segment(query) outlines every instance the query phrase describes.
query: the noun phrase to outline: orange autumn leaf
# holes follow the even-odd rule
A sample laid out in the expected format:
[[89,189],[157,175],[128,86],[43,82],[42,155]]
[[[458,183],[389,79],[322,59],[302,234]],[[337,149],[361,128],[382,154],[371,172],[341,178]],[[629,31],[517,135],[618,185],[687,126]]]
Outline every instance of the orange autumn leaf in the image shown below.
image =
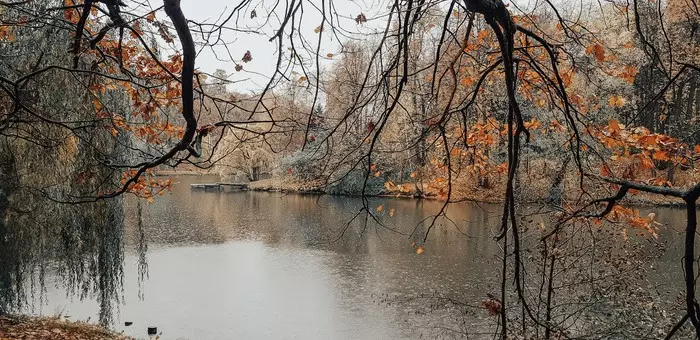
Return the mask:
[[608,125],[611,132],[619,132],[621,127],[618,121],[614,119],[612,119],[609,123]]
[[3,41],[10,42],[15,40],[15,37],[11,27],[9,26],[0,26],[0,41]]
[[104,106],[103,105],[99,99],[95,98],[92,101],[95,111],[96,112],[97,112],[101,111]]
[[561,75],[562,82],[565,87],[567,88],[571,85],[572,81],[572,76],[571,72],[562,72]]
[[669,187],[673,185],[663,177],[658,177],[650,181],[650,183],[653,185],[658,186],[664,186]]
[[469,87],[475,83],[475,80],[471,77],[466,77],[462,78],[460,82],[461,82],[462,86],[467,87]]
[[621,96],[617,95],[613,95],[615,96],[611,96],[608,101],[608,104],[613,107],[621,107],[625,105],[626,103],[626,99]]
[[670,158],[666,152],[662,151],[655,151],[652,156],[654,160],[662,161],[666,161],[670,160]]
[[422,246],[418,246],[415,251],[417,255],[423,254],[425,251],[424,247]]
[[603,46],[599,44],[595,43],[588,46],[585,51],[587,55],[594,55],[597,60],[601,62],[606,60],[605,59],[605,52]]
[[526,122],[524,122],[524,127],[529,130],[532,129],[536,129],[540,127],[541,125],[541,124],[534,116],[530,121]]
[[376,210],[378,210],[376,211],[380,213],[384,210],[384,206],[383,205],[379,205],[380,206],[377,206]]
[[595,43],[591,44],[586,47],[586,54],[595,56],[595,58],[599,61],[605,61],[605,50],[602,45]]
[[620,77],[626,81],[631,84],[634,83],[635,78],[638,72],[638,70],[635,66],[626,65],[621,73],[619,73],[619,77]]
[[648,169],[655,167],[653,161],[647,156],[644,156],[640,157],[640,164],[643,168]]
[[648,136],[643,136],[638,139],[638,143],[642,146],[647,147],[649,147],[653,146],[657,144],[657,136],[655,135],[646,135]]

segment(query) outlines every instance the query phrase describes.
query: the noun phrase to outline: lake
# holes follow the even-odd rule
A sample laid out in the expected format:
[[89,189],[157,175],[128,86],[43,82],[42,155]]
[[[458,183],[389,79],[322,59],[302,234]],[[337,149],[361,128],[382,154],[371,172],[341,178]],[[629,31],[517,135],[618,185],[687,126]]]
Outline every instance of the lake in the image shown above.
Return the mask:
[[[465,331],[479,339],[477,328],[491,324],[495,330],[496,320],[485,312],[466,313],[447,299],[478,307],[486,293],[499,293],[500,249],[493,239],[500,221],[500,206],[465,203],[452,205],[448,211],[449,220],[439,220],[425,243],[425,253],[417,255],[413,241],[421,241],[425,233],[425,219],[439,211],[442,203],[433,201],[383,198],[369,198],[368,207],[379,216],[382,225],[372,222],[364,223],[364,214],[352,221],[363,201],[356,197],[301,195],[261,192],[191,191],[189,184],[216,181],[215,177],[179,177],[171,192],[142,207],[143,235],[147,244],[148,276],[140,289],[137,250],[141,234],[136,224],[138,210],[133,199],[126,199],[127,218],[124,287],[124,300],[115,316],[115,329],[145,339],[147,326],[157,326],[162,339],[378,339],[456,337]],[[34,314],[69,315],[71,320],[96,320],[99,306],[94,300],[68,299],[61,288],[48,283],[45,303],[35,307]],[[670,251],[660,260],[651,276],[671,282],[682,279],[678,252]],[[679,225],[682,211],[659,208],[658,217]],[[660,233],[672,249],[682,241],[671,227]]]

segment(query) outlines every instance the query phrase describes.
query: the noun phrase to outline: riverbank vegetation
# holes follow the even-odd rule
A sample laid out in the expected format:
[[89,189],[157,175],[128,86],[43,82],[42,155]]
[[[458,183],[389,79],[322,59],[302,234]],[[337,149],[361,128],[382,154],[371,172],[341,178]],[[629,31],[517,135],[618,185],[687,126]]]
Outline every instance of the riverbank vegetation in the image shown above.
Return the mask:
[[51,339],[60,340],[128,340],[133,338],[119,334],[114,333],[104,328],[92,324],[80,322],[73,322],[59,318],[35,318],[15,316],[0,316],[0,339],[16,339],[39,340],[47,340]]
[[[340,235],[355,222],[381,229],[384,206],[370,206],[366,196],[377,194],[437,198],[445,203],[439,213],[424,221],[427,232],[408,241],[418,255],[431,251],[423,246],[451,203],[463,200],[495,201],[503,205],[500,233],[493,239],[501,248],[500,284],[474,309],[494,316],[493,334],[506,338],[670,338],[700,332],[700,309],[696,296],[696,202],[700,194],[698,179],[700,96],[700,4],[695,0],[661,2],[649,0],[525,4],[497,0],[435,1],[388,1],[339,13],[339,2],[331,0],[258,3],[246,0],[204,21],[190,20],[178,0],[155,4],[125,1],[32,0],[0,3],[0,305],[0,314],[18,310],[42,285],[51,265],[72,295],[99,297],[101,322],[109,325],[114,302],[119,302],[123,271],[123,195],[133,195],[150,202],[169,189],[172,181],[154,175],[156,170],[216,171],[235,180],[270,181],[275,185],[362,196],[364,204],[353,220],[340,222]],[[625,205],[630,197],[653,203],[675,202],[686,207],[683,260],[677,270],[684,274],[680,300],[665,301],[648,280],[645,264],[664,250],[654,214],[645,215]],[[252,33],[276,47],[264,85],[256,87],[250,78],[259,74],[247,70],[267,52],[236,45],[237,36]],[[215,71],[195,61],[206,51],[231,67]],[[533,214],[523,203],[537,203],[540,208]],[[607,241],[622,238],[625,246]],[[145,274],[144,255],[139,268]]]

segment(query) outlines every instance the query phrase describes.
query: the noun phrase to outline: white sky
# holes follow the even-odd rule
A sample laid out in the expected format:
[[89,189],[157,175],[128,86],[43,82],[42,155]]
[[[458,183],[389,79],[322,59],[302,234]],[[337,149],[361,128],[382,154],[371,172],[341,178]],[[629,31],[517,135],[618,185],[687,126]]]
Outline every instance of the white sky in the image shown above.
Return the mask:
[[[274,34],[274,28],[280,27],[279,16],[271,15],[267,24],[265,22],[276,0],[257,0],[252,3],[240,17],[237,24],[233,18],[227,25],[228,28],[236,28],[242,30],[254,30],[258,33],[249,33],[229,31],[222,35],[233,57],[239,62],[246,50],[251,51],[253,61],[241,64],[245,68],[240,72],[236,72],[228,54],[223,46],[203,50],[196,60],[196,65],[201,71],[212,73],[217,69],[223,69],[230,75],[229,80],[236,82],[228,88],[241,92],[258,91],[263,88],[273,74],[277,59],[277,40],[268,41]],[[335,25],[339,17],[340,26],[351,33],[358,39],[363,35],[382,31],[386,22],[383,18],[377,18],[378,13],[386,12],[386,7],[379,4],[385,0],[362,1],[336,0],[334,4],[337,13],[333,13]],[[230,14],[232,10],[240,1],[212,0],[183,0],[181,4],[183,11],[188,19],[201,23],[216,23],[221,13]],[[300,33],[315,51],[318,35],[313,30],[321,24],[321,13],[312,4],[320,6],[321,1],[303,1],[304,12]],[[330,26],[326,24],[319,55],[322,69],[333,61],[326,56],[330,53],[336,55],[340,50],[338,39],[330,34]],[[363,12],[369,21],[361,26],[355,23],[354,18]],[[275,13],[282,13],[285,9],[285,0],[281,0]],[[282,44],[286,57],[291,54],[285,50],[289,47],[289,41],[286,37]],[[308,54],[304,55],[300,52],[304,60],[313,63],[315,56]],[[298,51],[302,51],[300,40],[295,40],[295,46]],[[251,19],[250,14],[254,8],[257,13],[257,18]],[[342,43],[350,40],[351,36],[341,37]],[[201,37],[195,36],[195,40],[201,41]],[[311,65],[310,73],[316,68]]]
[[[244,93],[262,90],[274,72],[277,59],[277,40],[269,41],[279,26],[281,14],[291,0],[253,0],[250,5],[241,11],[237,23],[234,17],[226,26],[228,30],[222,36],[233,58],[239,63],[244,53],[249,50],[253,58],[251,62],[241,64],[245,68],[240,72],[235,71],[236,62],[231,62],[228,54],[222,43],[213,49],[209,48],[203,50],[196,60],[196,68],[211,75],[216,69],[224,69],[235,84],[229,85],[229,89]],[[353,39],[366,40],[382,33],[386,25],[388,6],[394,0],[332,0],[334,7],[332,11],[326,7],[327,16],[333,15],[333,26],[340,38],[334,36],[327,22],[319,55],[322,70],[328,67],[333,60],[326,56],[330,53],[335,55],[335,59],[339,59],[340,44]],[[220,22],[222,16],[228,16],[231,12],[242,0],[182,0],[181,5],[185,16],[190,20],[200,23],[212,23]],[[304,13],[295,17],[303,17],[300,34],[306,41],[308,50],[315,51],[318,37],[314,30],[321,22],[320,8],[313,7],[322,5],[320,0],[297,0],[302,1]],[[510,10],[516,12],[520,9],[526,11],[544,3],[542,0],[516,0],[517,6],[511,6]],[[315,54],[303,53],[302,42],[296,39],[295,46],[302,57],[309,65],[308,71],[313,73],[315,69]],[[580,1],[590,2],[586,0],[552,0],[558,7],[581,10]],[[353,18],[364,12],[368,22],[358,25]],[[288,57],[289,38],[285,37],[283,44],[284,57]],[[444,1],[439,5],[446,10],[450,1]],[[254,33],[236,32],[231,29],[254,31]],[[257,14],[257,18],[251,18],[251,12],[254,8]],[[559,11],[565,16],[574,14],[566,11]],[[158,18],[163,19],[165,15],[161,10]],[[278,7],[273,11],[272,7],[279,1]],[[201,37],[195,36],[195,41],[202,41]],[[160,5],[157,0],[155,5]]]

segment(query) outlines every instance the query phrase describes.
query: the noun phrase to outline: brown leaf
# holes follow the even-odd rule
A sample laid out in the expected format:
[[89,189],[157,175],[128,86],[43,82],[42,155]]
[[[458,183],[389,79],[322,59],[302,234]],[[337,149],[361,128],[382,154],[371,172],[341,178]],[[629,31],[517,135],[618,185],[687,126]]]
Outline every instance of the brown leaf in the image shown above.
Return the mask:
[[585,52],[590,55],[594,55],[597,60],[601,62],[605,60],[605,51],[603,46],[599,44],[595,43],[590,45],[586,48]]
[[252,56],[250,50],[246,51],[242,59],[242,61],[246,63],[252,61]]

